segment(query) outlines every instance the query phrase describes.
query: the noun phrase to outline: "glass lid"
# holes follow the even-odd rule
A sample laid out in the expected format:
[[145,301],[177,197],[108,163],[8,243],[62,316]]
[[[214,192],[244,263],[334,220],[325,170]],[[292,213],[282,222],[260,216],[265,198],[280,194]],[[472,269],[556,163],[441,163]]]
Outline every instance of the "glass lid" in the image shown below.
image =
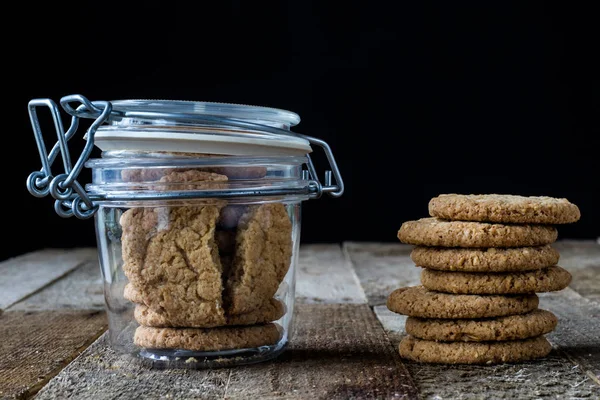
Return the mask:
[[256,123],[272,126],[277,126],[285,129],[297,125],[300,121],[299,115],[290,111],[275,108],[227,103],[205,102],[166,100],[116,100],[112,102],[114,115],[111,120],[122,118],[163,118],[168,119],[177,118],[186,119],[192,121],[200,116],[212,116],[256,121]]

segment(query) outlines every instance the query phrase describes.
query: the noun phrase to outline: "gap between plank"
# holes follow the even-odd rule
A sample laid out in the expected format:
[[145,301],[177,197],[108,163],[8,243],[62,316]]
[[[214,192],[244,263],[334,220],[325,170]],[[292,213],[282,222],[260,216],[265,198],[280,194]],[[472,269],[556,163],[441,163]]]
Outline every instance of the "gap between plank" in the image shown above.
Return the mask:
[[77,358],[90,346],[95,342],[107,331],[107,327],[101,330],[96,334],[88,340],[81,346],[73,351],[73,355],[63,360],[60,365],[45,376],[42,380],[38,382],[34,385],[24,394],[23,399],[29,399],[35,396],[48,382],[62,371],[66,367]]
[[[354,265],[345,245],[341,244],[340,246],[345,262],[349,269],[352,277],[360,292],[360,294],[364,302],[368,304],[368,299],[356,272]],[[372,311],[372,307],[371,308]]]

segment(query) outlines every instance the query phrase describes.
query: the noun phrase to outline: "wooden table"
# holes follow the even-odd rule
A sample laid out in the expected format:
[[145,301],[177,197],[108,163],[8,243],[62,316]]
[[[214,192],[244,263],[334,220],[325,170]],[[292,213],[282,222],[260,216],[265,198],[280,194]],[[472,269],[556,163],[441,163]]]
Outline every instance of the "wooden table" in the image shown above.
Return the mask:
[[429,398],[433,399],[508,398],[530,399],[548,398],[599,399],[600,395],[600,247],[596,241],[566,241],[555,244],[561,253],[561,264],[573,274],[573,285],[561,292],[540,295],[540,307],[550,310],[560,318],[557,330],[547,336],[555,349],[546,359],[535,362],[489,366],[460,366],[426,365],[400,360],[396,347],[404,332],[404,317],[389,312],[384,305],[386,296],[395,288],[419,283],[419,271],[409,259],[410,247],[399,244],[347,243],[341,245],[312,245],[301,248],[297,282],[298,311],[295,335],[288,351],[274,361],[249,366],[211,370],[156,370],[143,365],[134,357],[116,354],[107,346],[106,333],[107,324],[103,306],[102,285],[94,249],[43,250],[0,263],[0,379],[0,398],[26,398],[36,395],[39,399],[61,398],[104,399],[125,398],[266,398],[270,399],[361,398]]

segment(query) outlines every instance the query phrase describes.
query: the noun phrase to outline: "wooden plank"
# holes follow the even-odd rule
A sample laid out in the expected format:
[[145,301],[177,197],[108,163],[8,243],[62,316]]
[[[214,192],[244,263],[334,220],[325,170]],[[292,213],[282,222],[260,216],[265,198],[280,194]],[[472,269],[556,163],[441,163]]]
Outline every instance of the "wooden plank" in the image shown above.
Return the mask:
[[[273,394],[280,398],[385,398],[413,397],[416,393],[406,370],[388,341],[369,307],[365,305],[313,305],[300,307],[296,336],[288,352],[275,363],[269,364],[232,374],[227,395],[236,398],[260,398]],[[266,388],[256,385],[257,381],[266,376],[271,385]]]
[[335,303],[366,303],[366,298],[356,276],[344,255],[340,246],[336,244],[328,244],[326,245],[310,245],[302,246],[299,253],[296,289],[296,297],[299,302],[306,303],[324,303],[328,304]]
[[554,246],[560,251],[560,257],[559,264],[569,271],[573,277],[570,287],[582,296],[600,303],[600,246],[596,241],[592,240],[580,241],[582,240],[566,240],[556,242]]
[[0,310],[6,309],[13,304],[30,295],[71,271],[87,261],[98,257],[95,249],[84,249],[68,250],[48,249],[31,253],[4,261],[0,265]]
[[573,290],[569,288],[560,292],[539,294],[540,298],[540,308],[549,310],[555,314],[559,320],[558,328],[547,336],[555,348],[565,353],[568,358],[577,365],[600,386],[600,304],[584,298]]
[[389,310],[384,304],[380,306],[375,306],[373,310],[376,316],[382,325],[392,343],[396,349],[400,341],[406,334],[405,327],[407,316],[397,314]]
[[[408,361],[405,362],[423,398],[459,398],[468,399],[491,398],[513,398],[526,399],[551,398],[598,398],[600,394],[600,383],[597,378],[600,373],[600,311],[598,304],[583,298],[569,288],[561,292],[541,295],[540,307],[551,311],[559,317],[558,328],[547,336],[553,345],[554,349],[550,356],[542,360],[532,362],[491,366],[457,366],[420,364]],[[390,312],[384,305],[373,308],[375,313],[387,332],[395,348],[405,333],[404,326],[406,318]]]
[[61,279],[57,280],[36,293],[10,307],[9,311],[31,311],[65,309],[103,310],[104,306],[103,281],[97,259],[95,260],[86,262]]
[[26,312],[8,311],[0,316],[0,398],[28,398],[34,394],[66,365],[105,331],[107,325],[104,313],[99,311],[64,311]]
[[217,398],[240,399],[252,398],[281,399],[321,398],[326,399],[367,398],[417,398],[415,388],[407,372],[369,307],[364,304],[340,304],[336,305],[314,304],[307,305],[299,304],[297,308],[297,328],[289,349],[276,360],[249,366],[204,371],[184,370],[159,370],[143,367],[140,362],[131,356],[118,355],[107,347],[105,335],[53,379],[38,395],[38,399],[71,398],[111,399],[116,398]]
[[400,287],[419,285],[421,268],[416,267],[410,258],[411,246],[398,243],[363,243],[345,242],[343,246],[345,252],[349,258],[368,299],[370,305],[384,305],[388,295],[394,290]]

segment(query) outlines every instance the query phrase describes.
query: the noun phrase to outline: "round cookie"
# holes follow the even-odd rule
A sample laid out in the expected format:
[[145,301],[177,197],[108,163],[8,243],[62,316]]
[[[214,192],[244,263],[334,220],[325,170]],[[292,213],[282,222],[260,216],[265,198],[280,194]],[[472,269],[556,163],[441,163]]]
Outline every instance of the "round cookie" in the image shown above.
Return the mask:
[[221,206],[216,205],[161,207],[131,208],[121,215],[123,271],[132,285],[138,292],[142,303],[153,309],[159,309],[172,321],[179,321],[193,322],[193,325],[208,325],[215,326],[224,324],[222,270],[215,235],[216,224]]
[[524,340],[497,342],[441,342],[421,340],[408,335],[400,342],[399,349],[401,357],[420,362],[431,363],[456,364],[493,364],[509,362],[517,362],[546,357],[551,351],[551,344],[542,336]]
[[124,298],[129,301],[138,304],[143,304],[143,299],[141,295],[138,290],[136,290],[134,286],[130,283],[125,284],[124,293]]
[[424,318],[461,319],[494,317],[521,314],[529,312],[537,308],[540,299],[534,294],[510,296],[489,295],[485,296],[477,295],[455,295],[430,291],[421,285],[416,287],[402,288],[393,291],[389,296],[387,302],[388,309],[394,312],[405,315]]
[[416,265],[427,268],[448,271],[481,272],[502,272],[535,270],[555,265],[559,259],[559,252],[550,245],[543,246],[512,248],[486,248],[480,249],[432,247],[416,246],[411,253],[411,258]]
[[199,351],[215,351],[235,349],[253,348],[268,345],[274,345],[279,341],[281,334],[277,324],[270,323],[265,325],[256,325],[245,327],[229,327],[208,329],[194,328],[157,328],[141,326],[136,329],[133,342],[138,346],[151,349],[175,349]]
[[453,272],[424,269],[421,275],[421,284],[428,289],[444,293],[463,294],[519,294],[556,291],[566,288],[571,281],[571,274],[560,266],[554,266],[534,271],[499,273]]
[[450,220],[473,221],[504,223],[533,224],[563,224],[577,222],[580,217],[580,212],[577,206],[562,198],[545,197],[490,194],[484,195],[444,194],[430,200],[429,205],[429,212],[431,216]]
[[292,225],[284,204],[278,203],[270,203],[257,206],[250,206],[245,214],[240,217],[237,230],[235,252],[225,283],[225,303],[228,315],[237,315],[251,312],[259,308],[273,297],[286,274],[290,266],[292,251]]
[[[224,326],[233,326],[261,324],[279,320],[285,313],[285,305],[280,301],[276,299],[272,299],[265,303],[261,308],[245,314],[225,316],[226,320]],[[178,319],[175,321],[170,321],[162,312],[153,310],[142,304],[137,304],[134,311],[134,316],[137,322],[141,325],[149,327],[177,327],[200,328],[209,328],[217,326],[208,324],[200,325],[195,325],[191,322],[182,321]]]
[[436,319],[427,319],[412,317],[407,318],[405,327],[408,334],[418,339],[438,341],[459,341],[467,342],[516,340],[539,336],[553,331],[558,323],[555,315],[548,311],[537,309],[526,314],[492,318],[488,319],[466,319],[458,320]]
[[424,218],[414,221],[408,221],[403,223],[398,233],[398,237],[402,242],[415,245],[431,246],[476,248],[485,247],[514,247],[537,246],[553,243],[557,238],[557,231],[554,227],[541,225],[510,225],[494,224],[479,222],[447,221],[434,218]]

